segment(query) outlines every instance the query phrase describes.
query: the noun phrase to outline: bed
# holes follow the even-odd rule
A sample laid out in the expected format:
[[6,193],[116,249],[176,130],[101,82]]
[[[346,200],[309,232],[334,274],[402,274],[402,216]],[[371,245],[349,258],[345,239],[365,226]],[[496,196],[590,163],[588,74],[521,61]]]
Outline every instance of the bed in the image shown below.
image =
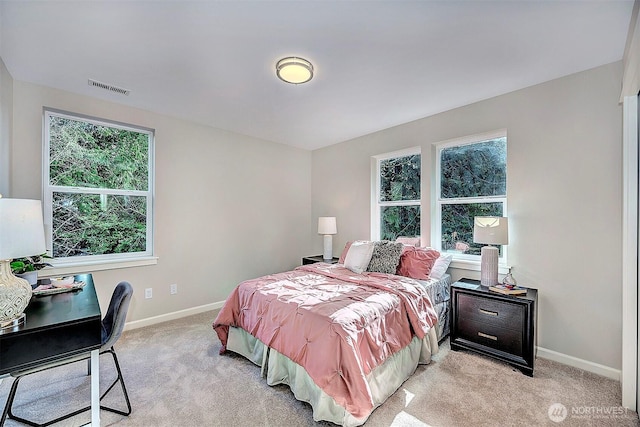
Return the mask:
[[296,398],[312,405],[314,421],[324,420],[345,426],[357,426],[365,423],[372,411],[394,393],[405,380],[411,376],[419,364],[429,363],[438,349],[438,342],[448,334],[449,274],[437,279],[419,279],[382,272],[355,272],[341,263],[335,264],[318,263],[298,267],[291,271],[261,277],[243,282],[236,287],[217,316],[213,326],[222,344],[221,352],[230,351],[240,354],[260,366],[269,385],[287,384]]

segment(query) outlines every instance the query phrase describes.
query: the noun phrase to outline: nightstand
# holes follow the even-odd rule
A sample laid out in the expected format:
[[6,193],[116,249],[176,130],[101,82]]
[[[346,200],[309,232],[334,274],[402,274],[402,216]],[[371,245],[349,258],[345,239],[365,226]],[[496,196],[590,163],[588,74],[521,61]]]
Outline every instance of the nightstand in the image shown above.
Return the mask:
[[326,261],[323,259],[323,255],[317,255],[315,256],[311,256],[303,257],[302,260],[302,265],[313,264],[313,263],[322,262],[326,262],[330,264],[333,264],[338,263],[339,258],[333,257],[331,261],[327,260]]
[[490,291],[488,287],[480,285],[478,280],[462,279],[451,286],[451,309],[452,317],[450,345],[452,350],[470,350],[508,363],[532,377],[536,351],[537,290],[529,287],[526,295],[510,296]]

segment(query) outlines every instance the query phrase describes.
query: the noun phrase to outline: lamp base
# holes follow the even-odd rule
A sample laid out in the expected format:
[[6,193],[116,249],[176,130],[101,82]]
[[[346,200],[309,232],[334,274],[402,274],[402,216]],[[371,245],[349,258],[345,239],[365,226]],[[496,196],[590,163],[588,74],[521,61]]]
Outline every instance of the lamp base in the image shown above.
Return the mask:
[[323,257],[324,260],[332,260],[332,235],[324,235],[324,239],[323,242],[324,246]]
[[4,322],[0,322],[0,332],[10,329],[16,328],[17,327],[24,323],[25,323],[26,317],[26,316],[23,312],[19,317],[12,320],[6,321]]
[[8,323],[20,318],[30,301],[32,294],[32,288],[28,281],[14,276],[11,270],[10,264],[10,260],[0,260],[0,324]]
[[481,250],[481,285],[487,287],[496,285],[498,282],[498,265],[499,251],[497,247],[491,246],[484,246]]

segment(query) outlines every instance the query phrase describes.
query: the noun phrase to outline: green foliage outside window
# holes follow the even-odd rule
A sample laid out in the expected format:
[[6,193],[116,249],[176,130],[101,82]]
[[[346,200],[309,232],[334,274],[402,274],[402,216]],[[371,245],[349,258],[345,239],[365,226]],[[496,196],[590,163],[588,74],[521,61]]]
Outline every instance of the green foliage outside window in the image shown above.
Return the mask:
[[471,144],[448,147],[441,150],[440,164],[441,230],[442,250],[460,252],[473,255],[480,255],[481,245],[473,243],[473,222],[475,216],[503,216],[504,202],[506,195],[506,154],[507,144],[506,137],[494,139]]
[[53,202],[53,227],[54,257],[62,257],[92,255],[115,254],[134,252],[143,252],[146,248],[146,201],[145,197],[63,193],[54,193]]
[[499,196],[506,196],[506,138],[500,138],[473,144],[444,148],[441,153],[441,195],[443,199],[453,198]]
[[380,201],[397,201],[420,200],[421,157],[419,154],[408,156],[388,159],[380,161]]
[[147,197],[130,193],[137,191],[147,191],[149,187],[149,153],[150,137],[147,133],[49,115],[49,168],[52,210],[53,257],[63,257],[144,252],[147,244]]
[[502,203],[471,203],[469,204],[446,204],[442,205],[442,249],[446,251],[455,251],[473,255],[480,255],[482,245],[473,243],[474,216],[503,216],[503,207]]
[[400,236],[405,236],[409,237],[420,236],[420,206],[383,206],[381,209],[381,240],[388,240],[393,241]]
[[50,184],[57,186],[74,186],[79,187],[130,190],[148,190],[148,149],[149,139],[148,134],[53,116],[50,120]]
[[[380,239],[394,241],[398,236],[407,236],[411,237],[420,235],[420,203],[421,158],[420,154],[380,160],[380,198],[379,202],[383,204],[387,202],[399,202],[397,205],[380,205]],[[401,202],[413,202],[413,204],[405,204]]]

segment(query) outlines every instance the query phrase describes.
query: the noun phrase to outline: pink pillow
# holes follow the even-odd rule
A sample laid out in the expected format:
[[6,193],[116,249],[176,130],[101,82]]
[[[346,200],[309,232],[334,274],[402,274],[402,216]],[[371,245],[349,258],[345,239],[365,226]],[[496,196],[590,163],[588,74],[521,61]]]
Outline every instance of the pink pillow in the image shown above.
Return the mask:
[[338,263],[343,264],[344,264],[346,256],[351,245],[352,245],[353,241],[348,241],[345,246],[339,258],[339,259]]
[[399,265],[396,274],[399,275],[420,280],[425,280],[429,279],[429,275],[435,262],[440,256],[439,252],[430,248],[421,248],[405,246],[404,250],[401,256]]

